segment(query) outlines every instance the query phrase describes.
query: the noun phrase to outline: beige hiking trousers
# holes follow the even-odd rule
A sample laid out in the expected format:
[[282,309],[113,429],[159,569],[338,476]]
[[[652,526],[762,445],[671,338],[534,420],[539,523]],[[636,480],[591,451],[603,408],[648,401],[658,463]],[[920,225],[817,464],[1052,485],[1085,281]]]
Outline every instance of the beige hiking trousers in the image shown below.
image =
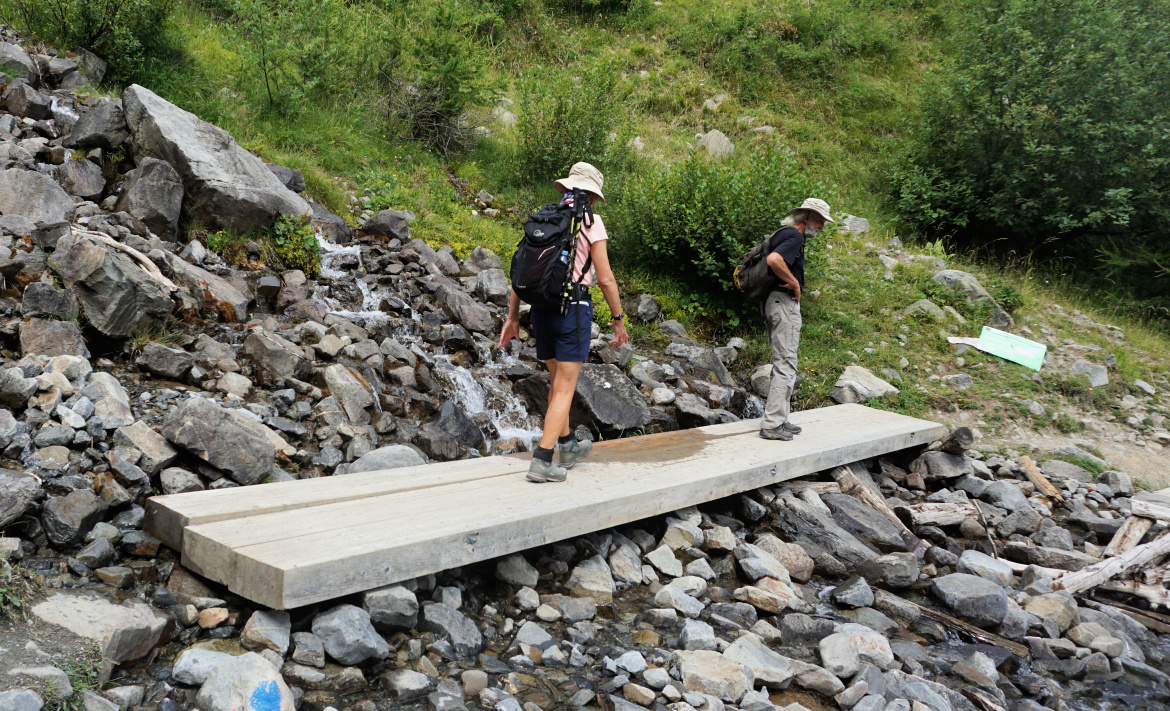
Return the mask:
[[797,375],[797,356],[802,322],[800,304],[785,291],[772,291],[763,304],[764,321],[769,333],[773,364],[769,389],[762,425],[762,429],[773,429],[788,421]]

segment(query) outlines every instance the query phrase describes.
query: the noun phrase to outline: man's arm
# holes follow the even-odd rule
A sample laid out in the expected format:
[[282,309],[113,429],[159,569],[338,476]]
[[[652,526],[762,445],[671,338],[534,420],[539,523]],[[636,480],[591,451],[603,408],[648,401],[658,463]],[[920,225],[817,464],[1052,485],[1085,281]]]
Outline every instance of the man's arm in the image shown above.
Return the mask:
[[769,267],[785,286],[793,291],[795,300],[799,302],[801,294],[801,289],[798,281],[792,273],[785,260],[780,254],[773,252],[766,257],[766,262]]

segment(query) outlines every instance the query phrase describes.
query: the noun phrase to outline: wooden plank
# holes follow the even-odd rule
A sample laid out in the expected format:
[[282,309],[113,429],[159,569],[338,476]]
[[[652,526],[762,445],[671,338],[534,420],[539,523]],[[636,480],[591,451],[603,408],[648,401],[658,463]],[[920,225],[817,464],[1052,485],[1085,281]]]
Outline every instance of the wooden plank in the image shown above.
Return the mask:
[[942,425],[855,405],[824,408],[799,421],[806,431],[791,442],[769,442],[757,438],[758,422],[742,423],[739,434],[728,434],[726,426],[619,440],[597,447],[595,455],[576,467],[565,484],[533,485],[519,475],[471,479],[362,499],[319,505],[188,526],[182,542],[183,564],[257,603],[281,609],[314,603],[630,522],[882,454],[930,442],[945,432]]
[[1158,503],[1136,499],[1131,500],[1131,514],[1134,516],[1139,516],[1160,521],[1170,521],[1170,505],[1165,505]]
[[[355,500],[466,481],[519,474],[527,471],[530,455],[521,454],[424,465],[322,478],[153,497],[146,502],[145,529],[169,547],[182,551],[182,533],[185,528],[217,521]],[[725,436],[757,431],[760,422],[751,420],[702,428],[712,436]],[[665,451],[690,447],[689,429],[655,436],[658,447]],[[828,408],[792,413],[791,419],[797,424],[814,426],[823,419],[833,417]],[[598,453],[620,445],[616,441],[596,443]]]
[[1064,500],[1058,489],[1045,477],[1029,455],[1022,455],[1019,459],[1019,466],[1026,476],[1036,487],[1043,494],[1058,501],[1063,502]]
[[1119,555],[1135,547],[1154,524],[1152,519],[1135,515],[1128,517],[1112,538],[1101,555],[1106,558]]
[[972,518],[978,516],[975,508],[972,504],[941,503],[925,503],[900,506],[894,509],[895,514],[899,515],[907,525],[921,526],[925,525],[942,526],[958,525],[968,518]]

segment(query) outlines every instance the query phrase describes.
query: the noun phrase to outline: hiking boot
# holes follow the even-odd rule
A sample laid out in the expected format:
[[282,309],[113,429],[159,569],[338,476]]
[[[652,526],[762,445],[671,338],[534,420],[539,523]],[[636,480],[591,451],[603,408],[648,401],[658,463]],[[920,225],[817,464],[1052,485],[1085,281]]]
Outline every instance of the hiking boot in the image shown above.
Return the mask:
[[564,482],[568,473],[566,469],[551,462],[546,462],[539,459],[533,458],[531,462],[529,470],[526,476],[527,480],[535,483],[556,482]]
[[785,429],[781,426],[771,429],[760,429],[760,437],[767,440],[774,440],[791,441],[793,438],[793,434]]
[[586,457],[591,453],[593,442],[589,440],[575,440],[568,443],[561,444],[559,448],[559,462],[560,466],[567,470],[572,468],[577,462],[577,461]]
[[800,434],[802,432],[802,428],[790,422],[784,422],[780,427],[794,435]]

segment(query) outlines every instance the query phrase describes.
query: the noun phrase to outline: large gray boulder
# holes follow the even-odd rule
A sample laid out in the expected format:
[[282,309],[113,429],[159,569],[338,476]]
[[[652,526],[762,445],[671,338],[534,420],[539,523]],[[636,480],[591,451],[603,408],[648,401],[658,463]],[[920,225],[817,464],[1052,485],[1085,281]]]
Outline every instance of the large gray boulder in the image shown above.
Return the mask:
[[846,530],[884,552],[907,551],[918,542],[910,536],[904,537],[901,528],[876,510],[852,496],[841,494],[827,494],[821,497],[830,509],[834,520]]
[[361,224],[360,229],[368,235],[398,238],[404,243],[411,239],[411,230],[409,226],[407,213],[392,209],[388,209],[375,214]]
[[179,175],[170,164],[154,158],[146,157],[139,161],[138,166],[126,174],[122,193],[117,201],[115,210],[127,212],[141,221],[155,234],[165,240],[176,241],[184,191],[183,185]]
[[131,661],[143,657],[154,647],[169,624],[170,618],[158,613],[149,605],[133,598],[118,606],[100,597],[58,593],[32,608],[33,615],[44,622],[62,627],[79,636],[95,641],[104,658],[116,663]]
[[849,365],[844,370],[830,393],[830,398],[839,403],[858,403],[887,395],[899,394],[899,390],[887,382],[879,378],[866,368],[855,365]]
[[489,309],[458,288],[444,284],[436,294],[436,303],[448,317],[457,322],[469,331],[484,333],[492,332],[496,325]]
[[44,120],[52,118],[51,103],[51,98],[35,90],[30,84],[23,83],[9,89],[7,97],[7,106],[10,113],[23,117],[35,120]]
[[369,471],[374,471],[426,464],[424,458],[413,448],[406,445],[396,444],[382,447],[365,454],[349,465],[347,472],[350,474]]
[[727,387],[735,387],[735,382],[721,359],[715,354],[714,350],[683,338],[675,338],[665,351],[666,355],[679,359],[694,369],[699,377]]
[[975,625],[983,627],[994,627],[1003,622],[1008,610],[1008,599],[1004,588],[995,582],[978,576],[964,573],[955,573],[945,576],[936,578],[932,581],[931,592],[959,616]]
[[78,325],[75,321],[51,320],[32,318],[23,322],[20,327],[20,343],[22,355],[35,354],[51,357],[62,355],[71,355],[86,358],[90,355]]
[[14,79],[18,78],[33,81],[38,74],[37,67],[27,52],[21,47],[12,43],[0,42],[0,71]]
[[67,496],[50,497],[45,503],[42,510],[41,521],[49,540],[55,545],[61,547],[71,547],[81,542],[83,538],[101,519],[107,506],[95,494],[87,489],[81,489],[70,492]]
[[0,215],[21,215],[34,223],[40,232],[51,232],[58,236],[65,231],[74,214],[75,204],[73,200],[52,177],[44,173],[13,168],[0,172]]
[[258,330],[254,330],[244,339],[243,354],[255,363],[257,372],[262,382],[275,385],[289,378],[299,378],[310,373],[311,361],[300,347],[274,333]]
[[243,421],[244,415],[238,415],[202,397],[195,396],[190,398],[168,414],[163,423],[162,434],[172,443],[186,450],[215,467],[226,472],[236,482],[246,485],[258,483],[270,472],[276,451],[272,442]]
[[389,645],[375,630],[369,613],[362,609],[353,605],[341,604],[315,617],[311,626],[312,633],[322,639],[325,651],[333,658],[342,664],[351,665],[358,664],[370,658],[383,659],[387,657],[389,652]]
[[109,151],[119,147],[127,138],[129,134],[121,100],[113,99],[83,113],[74,125],[70,135],[66,142],[67,146],[89,149],[98,148]]
[[990,293],[985,289],[974,275],[960,270],[946,269],[934,274],[932,280],[958,295],[972,305],[985,304],[991,307],[992,311],[988,319],[988,324],[996,328],[1006,328],[1012,326],[1014,322],[1010,316],[1002,310]]
[[338,401],[350,422],[359,425],[364,425],[370,422],[370,415],[366,408],[373,406],[375,402],[373,393],[367,383],[351,369],[343,365],[335,364],[326,368],[324,372],[324,379],[331,393]]
[[106,182],[100,167],[89,160],[70,160],[58,167],[57,177],[60,184],[68,194],[87,200],[95,202],[99,201],[105,190]]
[[174,305],[169,289],[151,276],[126,254],[83,236],[67,235],[59,240],[54,258],[58,271],[66,287],[78,297],[90,325],[106,336],[124,338],[138,331],[161,325],[169,318]]
[[243,322],[247,320],[251,298],[227,280],[187,261],[174,254],[167,254],[167,260],[171,267],[173,281],[190,293],[203,318],[219,320],[225,322]]
[[230,229],[240,232],[271,224],[280,214],[308,216],[312,210],[306,201],[285,187],[260,159],[237,145],[231,135],[166,101],[147,89],[135,84],[123,91],[123,104],[127,123],[134,137],[137,156],[158,158],[170,164],[181,177],[186,192],[185,205],[186,212],[213,229]]
[[[579,425],[596,426],[607,433],[644,427],[650,422],[649,408],[633,383],[615,365],[583,363],[570,414],[570,424],[574,427]],[[527,400],[531,411],[546,411],[550,379],[546,372],[518,381],[514,387],[516,392]]]
[[12,473],[0,474],[0,529],[18,519],[28,508],[40,493],[40,487],[34,477]]

